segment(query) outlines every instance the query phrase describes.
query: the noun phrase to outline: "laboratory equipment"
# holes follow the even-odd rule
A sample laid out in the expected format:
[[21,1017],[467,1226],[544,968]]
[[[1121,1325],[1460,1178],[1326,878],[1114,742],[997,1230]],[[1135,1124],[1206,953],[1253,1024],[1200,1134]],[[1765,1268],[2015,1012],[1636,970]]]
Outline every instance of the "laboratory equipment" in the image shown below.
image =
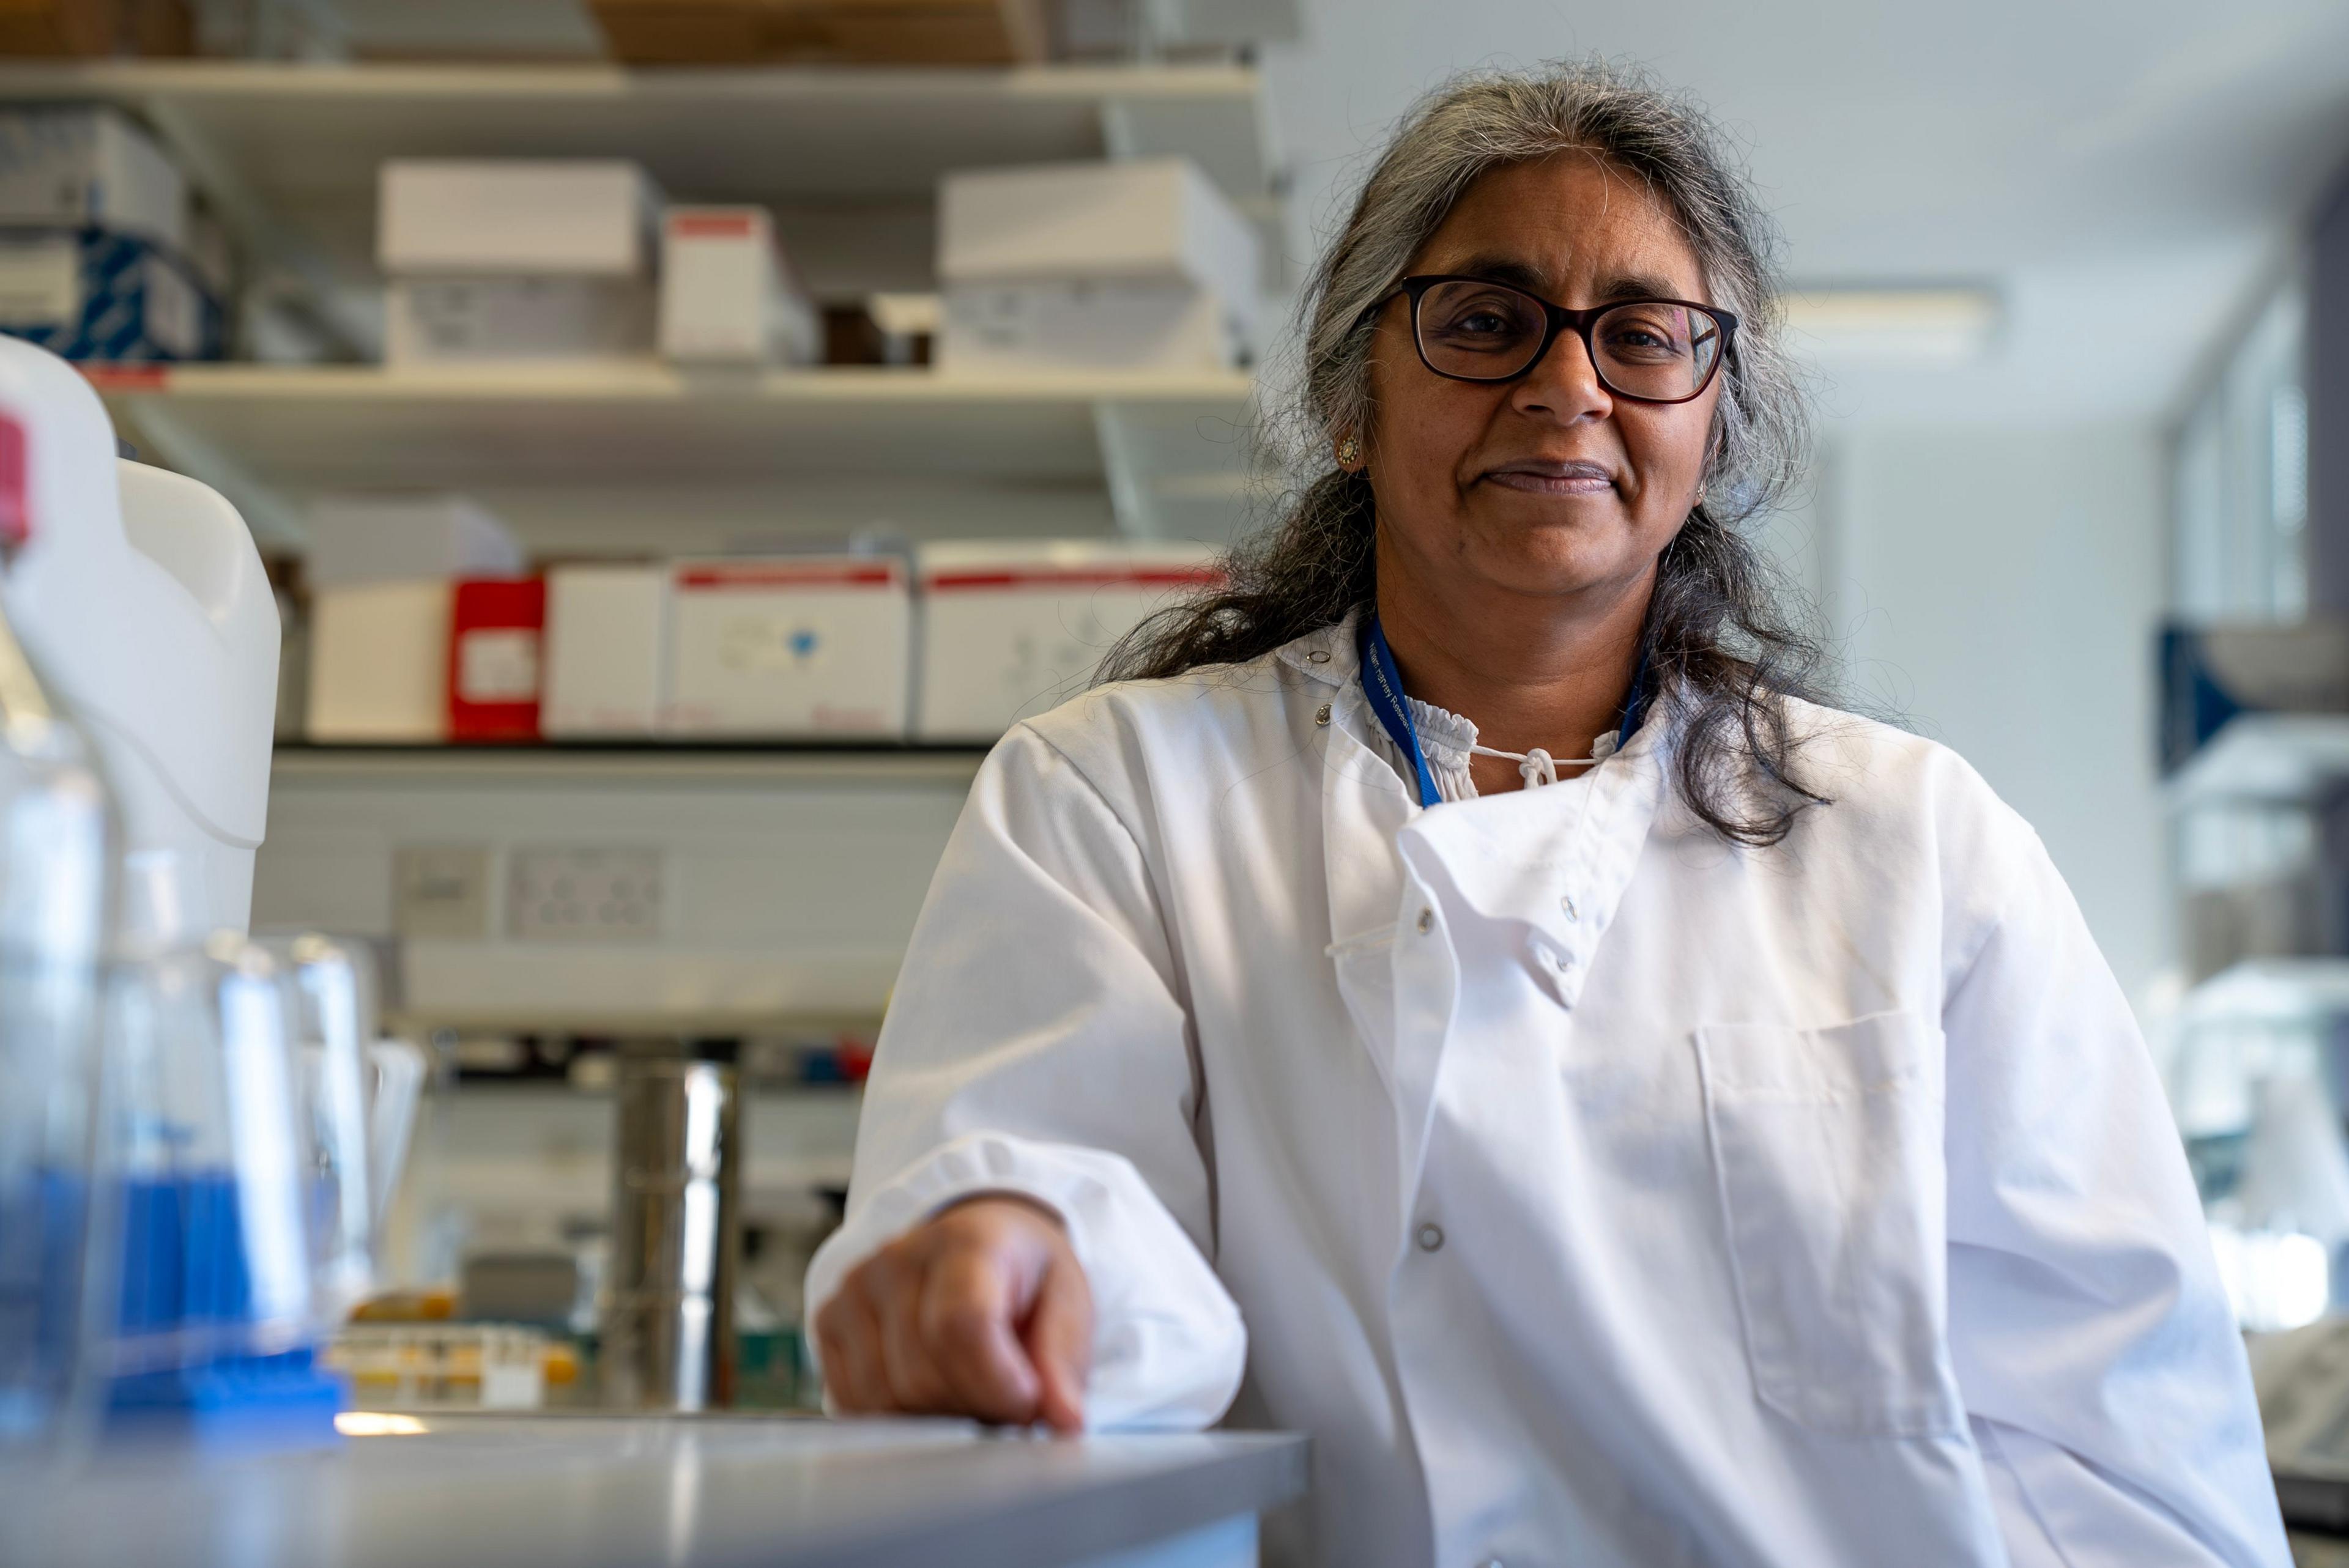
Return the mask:
[[[79,1437],[77,1417],[87,1407],[81,1334],[88,1266],[101,1251],[93,1243],[90,1170],[98,1084],[96,1018],[116,829],[109,798],[88,738],[54,703],[0,607],[0,1452],[50,1452]],[[24,505],[24,428],[0,414],[0,551],[20,546],[31,521]]]
[[17,433],[0,442],[0,469],[10,477],[12,515],[32,520],[0,581],[0,605],[41,676],[89,735],[119,807],[127,848],[176,852],[184,870],[185,918],[192,930],[243,929],[249,918],[254,853],[264,833],[280,637],[274,598],[250,534],[234,509],[202,483],[118,457],[115,435],[95,390],[70,365],[28,343],[0,336],[0,417]]
[[[81,1344],[36,1339],[27,1365],[37,1377],[84,1389],[108,1426],[331,1436],[337,1386],[315,1375],[307,1350],[317,1308],[305,1212],[319,1161],[301,1112],[300,1071],[288,1037],[293,1003],[277,964],[240,934],[249,914],[253,854],[264,833],[280,641],[274,600],[252,540],[233,508],[200,483],[118,458],[115,436],[94,389],[65,362],[25,342],[0,338],[0,531],[8,541],[0,614],[21,640],[24,658],[87,731],[95,763],[119,807],[128,896],[103,983],[104,895],[116,862],[82,830],[86,895],[63,897],[15,860],[0,870],[0,907],[36,913],[46,943],[77,931],[87,950],[38,1004],[47,1016],[106,1010],[98,1085],[74,1173],[88,1196],[50,1205],[43,1290],[62,1295],[78,1281]],[[55,1059],[33,1071],[53,1095],[89,1079]],[[70,1143],[71,1116],[48,1115],[42,1136]],[[27,1244],[24,1222],[11,1216],[0,1252]],[[67,1267],[76,1229],[98,1237]]]
[[[99,1164],[102,1193],[119,1216],[112,1303],[94,1346],[109,1436],[247,1448],[328,1444],[342,1388],[315,1367],[315,1347],[341,1307],[367,1286],[367,1150],[356,1056],[302,1042],[304,1010],[292,969],[233,931],[202,935],[189,926],[181,866],[167,852],[142,851],[128,858],[122,935],[107,991],[108,1087]],[[361,1250],[356,1259],[346,1256],[345,1196],[355,1202]]]
[[375,1195],[368,1095],[377,1017],[373,961],[369,954],[321,934],[307,934],[267,944],[291,981],[294,1038],[298,1051],[299,1103],[305,1121],[309,1256],[322,1314],[338,1318],[372,1289],[377,1218],[382,1203]]
[[740,1262],[740,1099],[738,1064],[733,1042],[706,1042],[682,1048],[649,1043],[623,1047],[616,1084],[616,1150],[612,1240],[602,1317],[600,1367],[605,1403],[624,1408],[698,1410],[733,1404],[735,1284]]
[[325,1354],[327,1363],[352,1381],[355,1398],[368,1411],[467,1408],[517,1410],[536,1409],[545,1402],[545,1363],[550,1341],[539,1328],[512,1324],[473,1322],[426,1324],[353,1324],[341,1330]]

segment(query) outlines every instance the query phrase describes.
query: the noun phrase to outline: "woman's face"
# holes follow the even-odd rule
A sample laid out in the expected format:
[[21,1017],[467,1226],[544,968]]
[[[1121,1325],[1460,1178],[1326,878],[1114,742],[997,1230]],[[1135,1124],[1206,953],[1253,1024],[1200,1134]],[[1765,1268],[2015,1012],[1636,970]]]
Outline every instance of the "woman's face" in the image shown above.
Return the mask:
[[[1639,588],[1697,500],[1721,377],[1695,400],[1677,405],[1641,404],[1609,394],[1600,384],[1579,338],[1563,332],[1531,374],[1513,382],[1484,385],[1444,378],[1425,368],[1413,346],[1408,300],[1399,296],[1382,307],[1371,349],[1372,416],[1363,452],[1377,500],[1382,547],[1414,581],[1541,596],[1583,596]],[[1622,298],[1661,297],[1711,304],[1696,255],[1664,206],[1635,180],[1593,155],[1577,152],[1487,172],[1473,184],[1410,264],[1409,273],[1487,275],[1573,309]]]

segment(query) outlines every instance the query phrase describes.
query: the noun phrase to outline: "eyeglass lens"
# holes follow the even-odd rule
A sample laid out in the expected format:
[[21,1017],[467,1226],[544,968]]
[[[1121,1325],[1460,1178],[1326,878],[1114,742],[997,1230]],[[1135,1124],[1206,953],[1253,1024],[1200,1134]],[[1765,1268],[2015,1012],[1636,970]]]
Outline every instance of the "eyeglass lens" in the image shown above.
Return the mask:
[[[1538,354],[1547,327],[1547,314],[1541,302],[1505,284],[1471,281],[1440,283],[1427,289],[1417,304],[1417,341],[1430,366],[1441,374],[1473,380],[1504,380],[1522,373]],[[1723,345],[1719,324],[1704,312],[1670,304],[1633,302],[1612,308],[1591,324],[1590,346],[1600,381],[1611,391],[1632,398],[1674,402],[1692,397],[1706,385]]]

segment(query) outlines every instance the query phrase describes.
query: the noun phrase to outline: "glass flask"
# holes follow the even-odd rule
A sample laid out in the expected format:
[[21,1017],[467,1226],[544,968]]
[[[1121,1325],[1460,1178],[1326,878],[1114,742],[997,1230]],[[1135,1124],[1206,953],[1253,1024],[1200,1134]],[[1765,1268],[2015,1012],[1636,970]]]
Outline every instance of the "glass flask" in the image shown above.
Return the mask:
[[93,1201],[93,1159],[99,1078],[97,1024],[117,830],[111,800],[87,737],[52,700],[0,612],[0,1455],[50,1454],[69,1447],[91,1405],[83,1333],[91,1266],[106,1251],[92,1236],[101,1211]]

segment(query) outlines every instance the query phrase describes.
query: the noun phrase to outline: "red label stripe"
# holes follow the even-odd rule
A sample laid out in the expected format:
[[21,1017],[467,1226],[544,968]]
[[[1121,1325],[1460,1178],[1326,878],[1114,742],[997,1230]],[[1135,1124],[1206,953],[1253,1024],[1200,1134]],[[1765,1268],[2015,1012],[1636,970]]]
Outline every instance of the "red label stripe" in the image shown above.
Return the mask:
[[688,238],[726,238],[747,239],[754,237],[756,231],[755,220],[748,214],[704,214],[683,213],[671,215],[668,220],[669,232],[672,235]]
[[886,564],[863,564],[848,566],[759,564],[698,566],[682,569],[676,574],[676,587],[688,591],[759,590],[791,587],[889,587],[901,581],[896,568]]
[[119,366],[79,365],[78,368],[95,388],[101,392],[161,392],[169,389],[171,374],[168,367],[157,366]]
[[1226,579],[1220,568],[1196,568],[1077,569],[1061,570],[1046,569],[945,573],[925,579],[924,587],[930,591],[945,591],[1030,587],[1143,587],[1221,586]]

